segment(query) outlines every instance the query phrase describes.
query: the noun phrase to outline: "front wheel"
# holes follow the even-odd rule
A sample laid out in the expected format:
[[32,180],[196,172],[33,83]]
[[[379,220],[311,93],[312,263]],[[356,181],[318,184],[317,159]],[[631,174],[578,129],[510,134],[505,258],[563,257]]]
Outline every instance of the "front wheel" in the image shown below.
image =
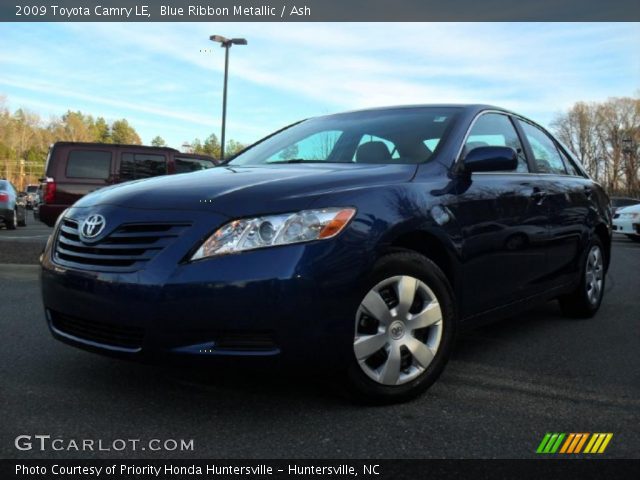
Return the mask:
[[562,312],[565,316],[577,318],[590,318],[597,312],[601,304],[604,292],[605,284],[605,261],[604,252],[601,241],[595,236],[587,249],[587,253],[581,272],[580,283],[574,291],[567,295],[560,297],[559,301]]
[[389,403],[405,401],[415,397],[427,389],[440,375],[450,355],[455,335],[456,317],[453,294],[447,278],[435,264],[424,256],[411,252],[400,252],[383,256],[375,267],[356,313],[353,346],[353,358],[348,373],[351,387],[358,398],[369,403]]

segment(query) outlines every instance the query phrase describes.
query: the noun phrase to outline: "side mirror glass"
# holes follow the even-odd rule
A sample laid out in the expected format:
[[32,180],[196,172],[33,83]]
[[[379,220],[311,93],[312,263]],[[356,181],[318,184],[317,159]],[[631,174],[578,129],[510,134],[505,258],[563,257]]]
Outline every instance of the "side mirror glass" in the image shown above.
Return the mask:
[[513,148],[504,146],[482,146],[472,149],[464,158],[463,163],[465,172],[485,172],[512,171],[516,169],[518,161],[516,152]]

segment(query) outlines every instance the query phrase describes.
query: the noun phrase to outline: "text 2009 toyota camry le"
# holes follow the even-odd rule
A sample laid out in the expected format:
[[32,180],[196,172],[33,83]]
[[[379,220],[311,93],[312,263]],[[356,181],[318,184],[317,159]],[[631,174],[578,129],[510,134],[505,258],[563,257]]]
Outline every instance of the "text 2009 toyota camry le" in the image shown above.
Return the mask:
[[550,134],[526,118],[492,106],[443,106],[389,107],[304,120],[259,142],[226,164],[207,171],[127,183],[88,194],[62,215],[42,257],[42,289],[48,324],[55,338],[92,351],[143,359],[186,357],[202,362],[233,358],[265,363],[276,358],[300,366],[318,362],[344,372],[355,391],[375,401],[405,400],[421,392],[436,380],[450,355],[456,331],[460,326],[513,314],[535,301],[558,298],[566,315],[590,317],[600,308],[610,253],[610,211],[605,193]]

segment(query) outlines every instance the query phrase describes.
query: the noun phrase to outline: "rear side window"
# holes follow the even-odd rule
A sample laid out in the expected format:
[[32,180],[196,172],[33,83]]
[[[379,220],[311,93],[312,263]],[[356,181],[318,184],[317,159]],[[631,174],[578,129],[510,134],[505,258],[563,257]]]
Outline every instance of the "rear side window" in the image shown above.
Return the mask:
[[167,173],[167,166],[166,157],[162,155],[153,154],[123,153],[121,158],[120,169],[120,177],[121,181],[126,181],[146,178],[163,175]]
[[474,124],[465,143],[464,153],[465,155],[474,148],[486,146],[507,146],[512,148],[518,153],[518,161],[517,172],[528,172],[528,167],[525,154],[515,128],[508,117],[504,114],[488,113],[479,117]]
[[542,173],[568,174],[563,161],[554,141],[542,130],[526,122],[518,120],[532,149],[537,170]]
[[85,150],[74,150],[69,153],[67,162],[66,173],[67,178],[107,179],[110,177],[112,152]]
[[564,152],[560,147],[558,149],[564,162],[565,167],[569,175],[578,176],[583,176],[569,155]]
[[175,157],[175,165],[176,173],[185,173],[202,170],[210,168],[214,166],[213,162],[203,159],[193,158]]

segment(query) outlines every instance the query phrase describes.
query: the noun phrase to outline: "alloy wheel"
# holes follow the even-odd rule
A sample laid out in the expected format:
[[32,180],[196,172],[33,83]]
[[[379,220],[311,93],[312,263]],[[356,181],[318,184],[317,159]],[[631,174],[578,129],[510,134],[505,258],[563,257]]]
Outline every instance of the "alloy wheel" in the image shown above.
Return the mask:
[[601,298],[604,276],[604,271],[602,251],[598,245],[594,245],[590,250],[587,259],[585,274],[585,286],[588,299],[592,305],[596,305]]
[[391,277],[380,282],[369,291],[362,301],[357,311],[354,344],[354,352],[359,365],[366,375],[378,383],[391,386],[407,383],[421,375],[432,362],[440,345],[443,329],[442,310],[434,293],[424,282],[411,276],[404,275]]

